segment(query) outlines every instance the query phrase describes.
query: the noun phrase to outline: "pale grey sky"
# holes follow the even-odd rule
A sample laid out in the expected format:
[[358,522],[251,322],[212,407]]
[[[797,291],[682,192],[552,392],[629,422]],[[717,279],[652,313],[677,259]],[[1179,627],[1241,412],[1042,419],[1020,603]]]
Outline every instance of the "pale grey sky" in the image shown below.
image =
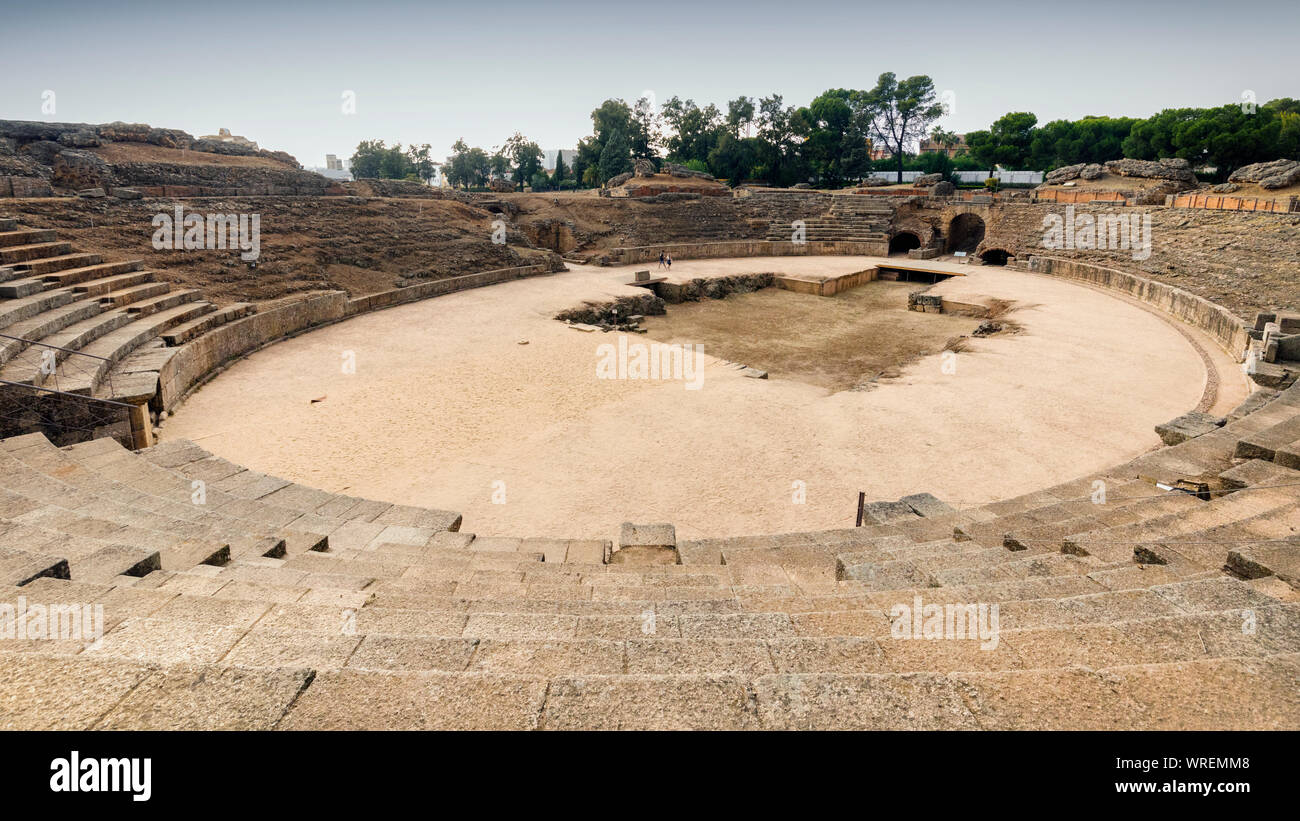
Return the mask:
[[[4,10],[5,48],[0,49],[0,118],[89,122],[122,120],[209,134],[221,127],[297,157],[305,165],[322,165],[327,152],[349,157],[360,139],[429,143],[440,160],[458,137],[490,149],[518,129],[545,148],[570,147],[591,130],[590,111],[609,97],[632,101],[649,90],[660,103],[675,95],[724,106],[729,98],[781,93],[787,104],[805,104],[828,87],[870,88],[880,73],[930,74],[939,90],[951,90],[956,109],[940,124],[958,132],[983,128],[1008,110],[1031,110],[1043,121],[1094,114],[1145,116],[1165,108],[1236,103],[1248,89],[1262,102],[1280,96],[1300,97],[1300,4],[1293,0],[1050,3],[954,2],[892,3],[742,0],[629,4],[586,2],[522,3],[317,2],[261,3],[62,2],[49,0]],[[55,91],[55,114],[42,114],[42,93]],[[342,113],[343,92],[355,92],[356,114]]]

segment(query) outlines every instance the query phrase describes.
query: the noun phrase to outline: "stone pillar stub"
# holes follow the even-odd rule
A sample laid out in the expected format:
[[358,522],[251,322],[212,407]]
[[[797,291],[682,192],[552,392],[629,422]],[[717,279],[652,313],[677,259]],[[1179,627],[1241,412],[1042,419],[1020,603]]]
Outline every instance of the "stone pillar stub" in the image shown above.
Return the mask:
[[635,524],[625,521],[621,526],[619,539],[608,560],[612,564],[680,564],[680,557],[677,549],[674,525],[668,523],[646,524]]

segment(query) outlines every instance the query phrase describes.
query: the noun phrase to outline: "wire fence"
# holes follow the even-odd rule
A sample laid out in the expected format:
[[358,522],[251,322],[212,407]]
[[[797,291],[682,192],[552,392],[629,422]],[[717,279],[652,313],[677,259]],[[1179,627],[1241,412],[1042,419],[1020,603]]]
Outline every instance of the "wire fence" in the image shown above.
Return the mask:
[[126,447],[134,447],[135,438],[131,420],[132,405],[94,396],[95,388],[105,389],[112,395],[111,360],[83,352],[0,333],[0,339],[22,347],[6,364],[6,375],[13,373],[24,381],[0,379],[0,438],[39,432],[59,446],[111,435]]

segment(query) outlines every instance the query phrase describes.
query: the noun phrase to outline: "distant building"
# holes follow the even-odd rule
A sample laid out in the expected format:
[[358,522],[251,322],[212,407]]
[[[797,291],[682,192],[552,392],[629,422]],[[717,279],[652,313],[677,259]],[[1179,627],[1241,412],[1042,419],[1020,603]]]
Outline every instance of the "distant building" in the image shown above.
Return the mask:
[[325,157],[325,167],[315,167],[307,169],[333,180],[344,181],[352,181],[352,175],[346,166],[345,161],[333,154],[327,154]]
[[553,173],[556,167],[556,161],[557,155],[561,154],[566,168],[571,171],[574,160],[577,155],[576,149],[557,149],[543,150],[543,157],[542,162],[543,168],[547,174]]
[[891,157],[892,153],[886,148],[876,148],[873,141],[867,138],[866,143],[869,152],[869,156],[872,161],[877,161]]
[[946,153],[951,158],[968,152],[964,134],[956,134],[954,142],[950,145],[945,145],[935,140],[932,136],[920,142],[920,153]]

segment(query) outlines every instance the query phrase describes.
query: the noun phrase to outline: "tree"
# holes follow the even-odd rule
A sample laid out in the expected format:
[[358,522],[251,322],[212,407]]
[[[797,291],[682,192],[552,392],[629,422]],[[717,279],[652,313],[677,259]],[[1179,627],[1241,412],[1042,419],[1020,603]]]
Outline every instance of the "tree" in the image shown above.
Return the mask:
[[461,138],[453,146],[453,157],[444,167],[444,175],[450,185],[465,188],[484,186],[490,174],[490,163],[486,152],[480,148],[470,148]]
[[530,184],[534,176],[541,172],[543,152],[535,142],[528,141],[521,133],[517,132],[507,140],[500,153],[509,160],[511,165],[512,179],[521,187],[526,184]]
[[662,118],[671,131],[663,140],[669,158],[677,162],[685,163],[692,159],[707,162],[708,153],[716,146],[724,126],[722,116],[712,103],[700,109],[693,100],[682,101],[675,95],[662,106]]
[[433,164],[428,154],[430,148],[427,144],[420,148],[413,146],[403,151],[400,143],[388,148],[383,140],[370,140],[360,142],[351,159],[351,168],[356,179],[369,178],[427,180],[433,176]]
[[773,95],[759,100],[757,118],[758,153],[757,164],[751,174],[776,186],[786,187],[799,182],[808,182],[810,175],[810,167],[800,151],[802,139],[796,132],[796,107],[784,107],[782,95]]
[[756,138],[738,138],[729,133],[724,133],[716,146],[709,154],[708,165],[714,175],[729,180],[733,188],[739,185],[749,176],[757,158]]
[[874,89],[867,93],[863,107],[872,113],[872,134],[877,137],[889,148],[896,162],[897,182],[902,182],[903,159],[906,147],[917,142],[927,134],[932,123],[943,115],[943,106],[937,99],[932,79],[924,75],[913,76],[899,82],[893,72],[882,73]]
[[584,159],[580,152],[574,158],[572,169],[575,186],[580,186],[585,184],[585,176],[590,167]]
[[662,140],[660,128],[661,117],[653,108],[648,98],[644,97],[638,99],[631,112],[629,122],[628,139],[632,157],[640,159],[658,159],[656,147]]
[[632,170],[633,165],[627,140],[622,131],[616,129],[609,136],[603,148],[599,161],[599,181],[602,185],[614,177]]
[[500,178],[505,178],[509,176],[511,171],[511,158],[507,155],[505,147],[503,146],[496,149],[488,158],[488,166],[491,177]]
[[834,88],[821,94],[806,108],[797,110],[793,125],[804,139],[800,147],[801,153],[822,185],[831,188],[841,187],[845,182],[862,178],[869,168],[870,156],[869,130],[872,118],[863,92]]
[[563,151],[557,151],[556,163],[552,178],[552,183],[554,187],[558,189],[565,178],[566,170],[563,159]]
[[1136,119],[1088,116],[1076,121],[1056,120],[1033,131],[1025,167],[1036,170],[1045,170],[1080,163],[1102,163],[1123,157],[1123,141],[1131,131]]
[[939,144],[946,152],[951,150],[959,141],[959,135],[936,126],[930,133],[930,139],[935,143]]
[[1030,152],[1030,146],[1037,119],[1034,114],[1027,112],[1011,112],[1000,118],[986,131],[969,132],[966,136],[967,143],[972,154],[992,171],[998,165],[1018,170],[1027,164]]
[[742,96],[728,102],[727,107],[726,123],[727,131],[735,138],[751,136],[749,132],[755,117],[755,105],[752,98]]
[[426,143],[419,146],[412,144],[406,148],[406,158],[411,170],[420,181],[428,182],[434,177],[436,170],[436,164],[431,157],[431,146]]
[[1136,122],[1122,145],[1124,155],[1139,159],[1182,158],[1197,166],[1206,165],[1214,167],[1220,179],[1243,165],[1296,156],[1300,146],[1300,120],[1292,109],[1296,102],[1283,98],[1260,106],[1254,111],[1244,110],[1238,102],[1208,109],[1167,109],[1147,119]]

